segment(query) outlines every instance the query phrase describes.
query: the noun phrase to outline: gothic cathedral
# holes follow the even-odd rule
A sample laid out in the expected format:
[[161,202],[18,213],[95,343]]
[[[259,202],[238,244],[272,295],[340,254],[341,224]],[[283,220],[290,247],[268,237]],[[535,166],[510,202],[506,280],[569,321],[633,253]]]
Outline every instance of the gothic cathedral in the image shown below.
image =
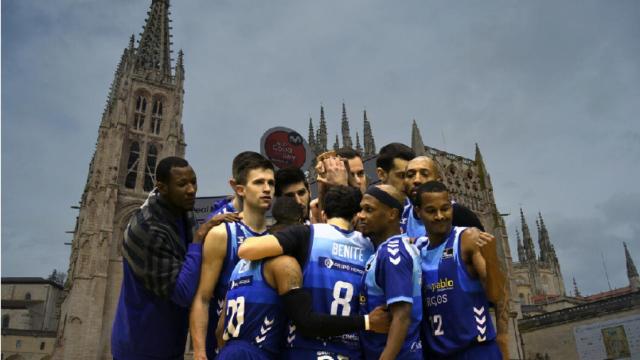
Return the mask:
[[111,359],[110,335],[122,278],[122,260],[120,252],[124,230],[133,211],[140,206],[153,186],[155,166],[158,159],[173,155],[184,156],[185,146],[182,118],[184,72],[182,51],[172,69],[169,0],[153,0],[144,29],[136,46],[133,35],[118,64],[101,121],[95,151],[90,164],[86,185],[81,198],[73,240],[64,301],[62,305],[54,359]]

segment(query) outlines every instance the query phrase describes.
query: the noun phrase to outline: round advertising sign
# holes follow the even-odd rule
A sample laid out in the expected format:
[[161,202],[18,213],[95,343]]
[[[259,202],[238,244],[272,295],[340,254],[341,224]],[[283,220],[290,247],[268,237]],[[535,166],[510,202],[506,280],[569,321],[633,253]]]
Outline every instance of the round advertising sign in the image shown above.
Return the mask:
[[269,159],[277,168],[298,167],[304,171],[308,170],[315,155],[306,140],[297,132],[291,129],[283,127],[275,127],[266,131],[262,136],[260,147],[262,155]]

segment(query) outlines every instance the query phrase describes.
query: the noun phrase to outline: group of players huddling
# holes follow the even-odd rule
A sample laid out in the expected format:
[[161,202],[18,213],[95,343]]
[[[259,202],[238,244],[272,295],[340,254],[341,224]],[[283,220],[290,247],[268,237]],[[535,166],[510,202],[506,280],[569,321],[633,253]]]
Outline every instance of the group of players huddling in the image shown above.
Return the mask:
[[[432,159],[415,155],[409,147],[396,142],[382,148],[376,161],[379,184],[368,187],[361,158],[351,148],[321,155],[317,160],[318,199],[311,201],[309,187],[304,174],[297,168],[275,170],[271,162],[256,152],[243,152],[234,157],[230,182],[235,196],[217,203],[208,220],[194,232],[193,239],[201,242],[201,260],[189,263],[191,246],[185,254],[183,266],[175,277],[173,294],[165,294],[184,311],[189,311],[189,325],[195,359],[502,359],[486,296],[487,262],[480,249],[494,239],[485,232],[474,213],[453,201]],[[114,359],[134,358],[130,327],[132,301],[121,293],[112,339]],[[169,176],[157,173],[157,195],[171,202],[171,184],[184,179],[175,177],[181,168],[190,167],[183,161],[167,165]],[[135,267],[126,264],[136,258],[125,253],[123,293],[127,290],[127,276],[138,277]],[[190,308],[177,300],[180,290],[187,294],[195,292]],[[187,280],[196,278],[183,268],[200,266],[197,287]],[[268,229],[266,215],[270,208],[277,223]],[[125,236],[125,252],[130,238]]]

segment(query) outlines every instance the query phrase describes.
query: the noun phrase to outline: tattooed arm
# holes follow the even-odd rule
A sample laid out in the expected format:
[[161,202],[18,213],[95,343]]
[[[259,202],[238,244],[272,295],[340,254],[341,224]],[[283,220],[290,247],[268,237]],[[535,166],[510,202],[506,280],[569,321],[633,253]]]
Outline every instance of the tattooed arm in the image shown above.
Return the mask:
[[[322,337],[333,336],[365,330],[365,323],[364,316],[360,315],[342,316],[317,313],[313,311],[311,294],[302,288],[302,272],[297,260],[289,256],[279,256],[267,261],[264,268],[265,280],[278,291],[284,304],[284,308],[287,315],[297,327],[297,331],[304,336],[313,337]],[[375,308],[369,315],[370,329],[376,332],[387,333],[390,319],[383,307]]]

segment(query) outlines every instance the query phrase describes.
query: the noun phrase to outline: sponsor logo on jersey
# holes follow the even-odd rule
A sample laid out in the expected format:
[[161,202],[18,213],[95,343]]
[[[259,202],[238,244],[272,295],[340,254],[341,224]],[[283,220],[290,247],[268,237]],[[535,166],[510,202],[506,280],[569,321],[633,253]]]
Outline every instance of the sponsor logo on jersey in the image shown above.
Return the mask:
[[442,259],[448,259],[453,258],[453,248],[445,248],[443,252]]
[[440,279],[436,282],[432,283],[428,285],[431,289],[431,291],[436,292],[451,290],[454,288],[454,281],[447,278],[443,278],[445,279]]
[[231,281],[230,286],[231,290],[239,287],[251,285],[253,281],[253,276],[245,276]]
[[345,271],[355,273],[359,275],[363,275],[365,271],[362,267],[342,261],[324,257],[319,257],[319,262],[320,266],[328,269],[332,269],[341,271]]

